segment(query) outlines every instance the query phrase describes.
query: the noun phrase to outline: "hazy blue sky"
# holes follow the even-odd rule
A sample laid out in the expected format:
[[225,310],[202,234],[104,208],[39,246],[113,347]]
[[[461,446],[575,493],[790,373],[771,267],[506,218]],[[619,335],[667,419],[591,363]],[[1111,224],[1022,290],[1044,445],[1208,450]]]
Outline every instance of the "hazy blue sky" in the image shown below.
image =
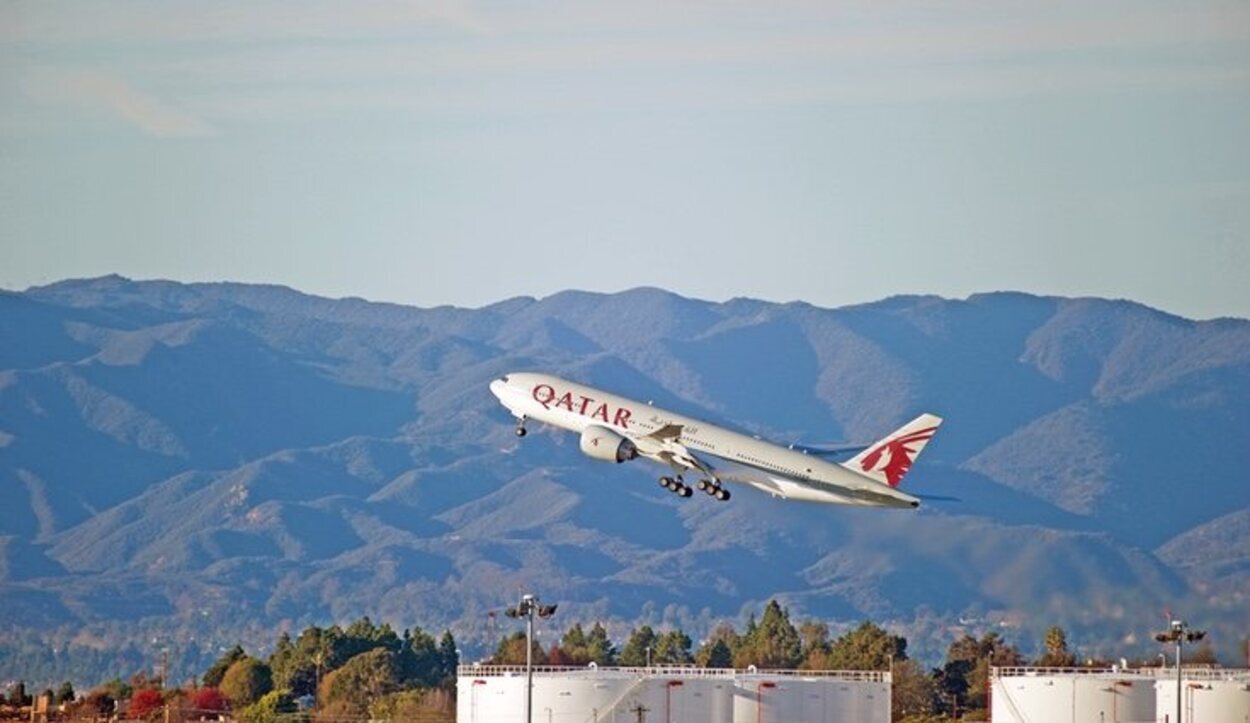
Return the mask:
[[0,4],[0,288],[22,288],[59,279],[116,272],[132,277],[275,282],[314,293],[429,305],[479,305],[515,295],[653,285],[712,300],[749,296],[833,306],[907,292],[957,296],[994,289],[1131,298],[1191,317],[1250,314],[1250,2],[1193,0],[753,2],[173,2],[10,2]]

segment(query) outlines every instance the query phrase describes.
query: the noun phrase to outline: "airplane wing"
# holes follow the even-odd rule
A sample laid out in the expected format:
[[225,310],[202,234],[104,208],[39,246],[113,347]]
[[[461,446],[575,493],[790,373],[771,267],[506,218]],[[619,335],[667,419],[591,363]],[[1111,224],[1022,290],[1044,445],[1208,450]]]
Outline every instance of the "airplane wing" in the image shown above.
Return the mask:
[[645,436],[662,441],[674,441],[680,438],[683,430],[683,425],[668,423]]
[[640,455],[668,465],[680,473],[685,470],[694,469],[708,476],[714,476],[711,466],[699,458],[684,445],[679,442],[683,429],[682,425],[669,423],[662,426],[646,435],[633,439]]

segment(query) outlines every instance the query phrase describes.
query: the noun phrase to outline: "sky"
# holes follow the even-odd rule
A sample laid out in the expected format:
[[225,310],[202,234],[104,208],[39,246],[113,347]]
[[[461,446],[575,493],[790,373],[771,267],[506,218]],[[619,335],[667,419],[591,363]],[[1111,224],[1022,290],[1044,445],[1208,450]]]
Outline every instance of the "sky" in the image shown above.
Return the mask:
[[617,2],[184,1],[71,2],[10,0],[0,5],[0,288],[17,290],[62,279],[117,273],[133,278],[278,283],[312,293],[429,306],[480,306],[518,295],[542,297],[569,288],[608,291],[651,285],[711,301],[742,296],[840,307],[904,293],[955,297],[995,290],[1133,299],[1189,318],[1250,317],[1250,8],[1246,0],[986,0],[821,0]]

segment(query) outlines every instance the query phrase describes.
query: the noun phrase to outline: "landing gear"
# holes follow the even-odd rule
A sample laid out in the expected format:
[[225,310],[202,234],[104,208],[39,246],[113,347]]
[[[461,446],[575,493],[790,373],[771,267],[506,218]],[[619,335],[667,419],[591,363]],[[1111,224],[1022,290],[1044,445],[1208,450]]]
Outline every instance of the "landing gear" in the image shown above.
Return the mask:
[[517,424],[515,430],[515,435],[519,438],[526,436],[527,431],[524,425],[526,420],[523,417],[518,419]]
[[730,492],[722,487],[718,481],[700,480],[697,485],[699,490],[721,501],[725,501],[729,500],[731,496]]
[[693,492],[691,488],[683,483],[680,477],[675,479],[671,477],[664,476],[659,478],[659,484],[663,487],[683,498],[687,498],[692,496]]

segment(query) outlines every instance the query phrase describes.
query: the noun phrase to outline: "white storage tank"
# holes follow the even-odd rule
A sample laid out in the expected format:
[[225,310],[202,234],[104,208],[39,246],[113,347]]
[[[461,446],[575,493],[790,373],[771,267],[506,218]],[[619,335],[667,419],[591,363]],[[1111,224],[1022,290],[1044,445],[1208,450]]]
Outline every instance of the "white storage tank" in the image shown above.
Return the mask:
[[[648,720],[665,720],[674,723],[726,723],[732,719],[732,705],[734,686],[732,678],[689,678],[675,677],[664,681],[667,697],[666,718],[648,718]],[[636,722],[636,717],[627,719]]]
[[[577,670],[575,674],[555,676],[544,672],[534,674],[533,715],[535,721],[585,721],[598,710],[606,710],[642,682],[641,677],[624,675],[587,675]],[[463,670],[458,680],[457,719],[460,723],[525,723],[525,672],[508,669],[482,669],[475,671]]]
[[[641,711],[644,720],[674,723],[729,723],[732,719],[733,676],[731,671],[718,671],[712,674],[690,669],[610,669],[568,668],[558,670],[540,669],[535,672],[532,706],[534,723],[635,723]],[[525,674],[523,669],[463,666],[458,677],[457,719],[458,723],[522,723],[524,719]]]
[[858,723],[889,723],[891,716],[890,682],[888,674],[873,672],[860,673],[848,671],[841,673],[747,673],[738,677],[734,706],[733,723],[831,723],[835,721],[854,721]]
[[[877,672],[821,672],[771,671],[767,674],[687,667],[657,668],[539,668],[535,669],[532,707],[534,723],[699,723],[815,723],[851,721],[858,723],[888,723],[890,716],[889,674]],[[524,723],[526,673],[521,667],[461,666],[458,672],[457,723]]]
[[994,670],[991,681],[991,717],[995,722],[1028,723],[1044,720],[1050,723],[1146,723],[1155,720],[1155,682],[1152,676],[1128,671],[1113,670],[1006,668]]
[[[1246,671],[1185,671],[1182,687],[1182,705],[1183,723],[1245,723],[1250,720],[1250,672]],[[1176,680],[1161,678],[1156,681],[1157,719],[1160,723],[1174,723],[1176,716]]]

